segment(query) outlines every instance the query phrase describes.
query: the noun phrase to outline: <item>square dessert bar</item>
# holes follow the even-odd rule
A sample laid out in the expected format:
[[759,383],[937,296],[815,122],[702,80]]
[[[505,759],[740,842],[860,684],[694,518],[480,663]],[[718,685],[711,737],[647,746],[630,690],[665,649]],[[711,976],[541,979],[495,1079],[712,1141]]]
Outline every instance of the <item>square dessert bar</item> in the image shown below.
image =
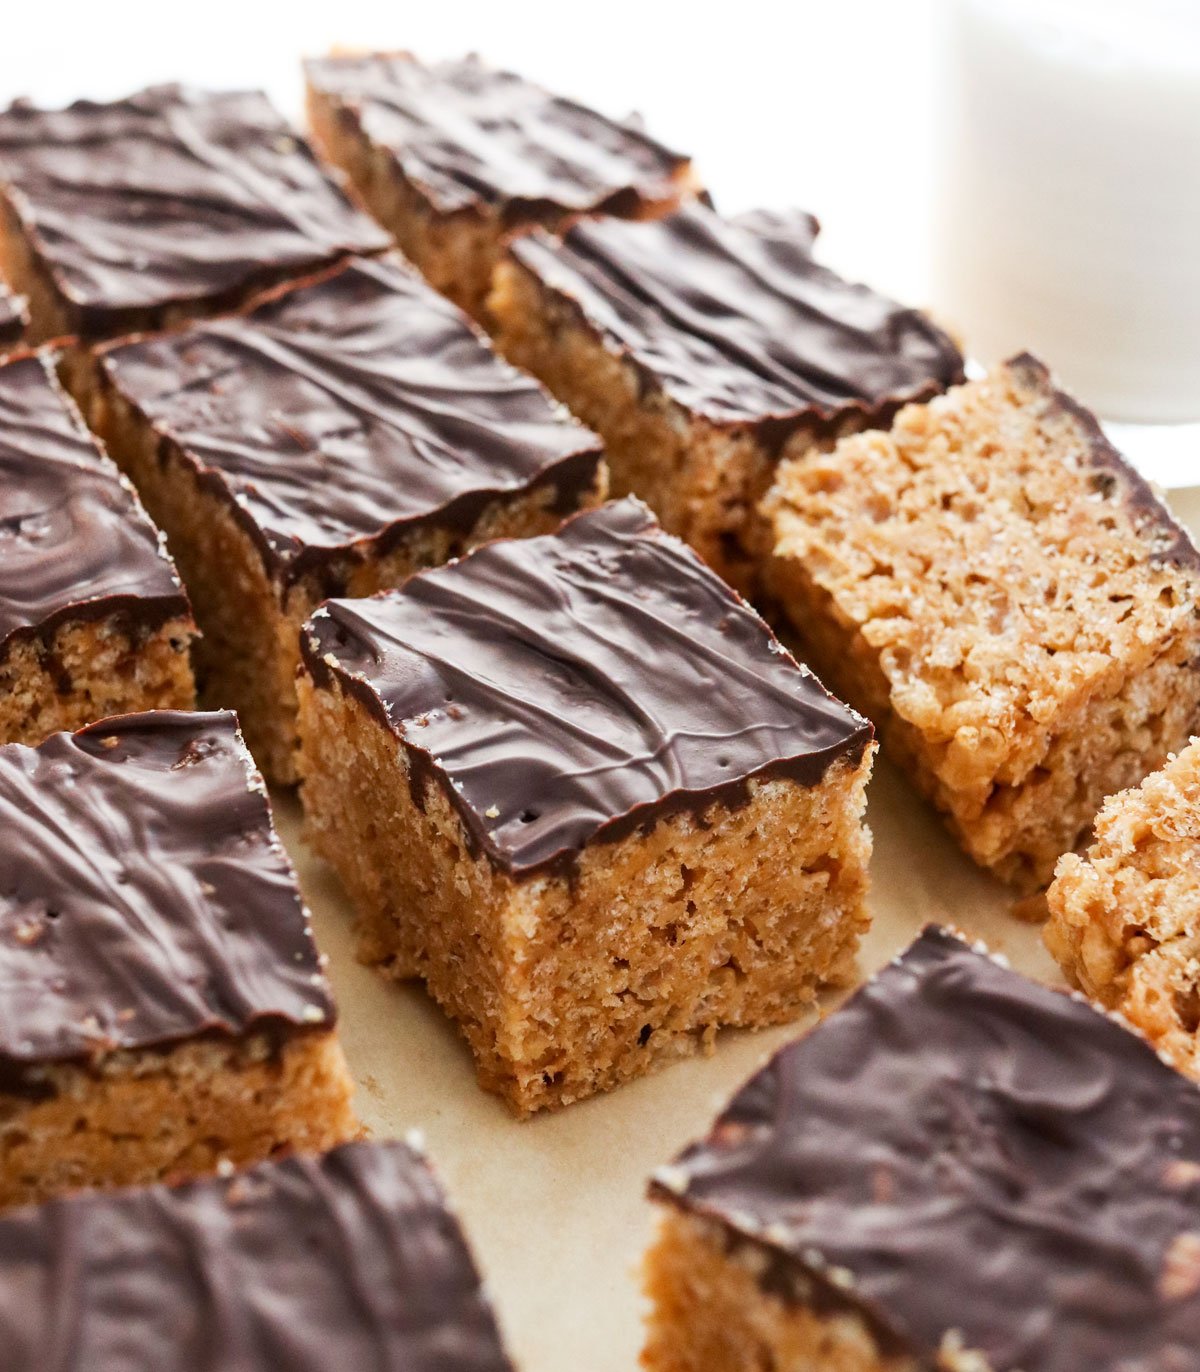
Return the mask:
[[969,855],[1007,880],[1027,888],[1048,883],[1058,857],[1081,841],[1104,797],[1139,780],[1185,742],[1200,720],[1200,554],[1157,497],[1105,439],[1094,417],[1054,387],[1044,366],[1023,355],[939,399],[901,411],[890,431],[846,438],[829,454],[812,452],[783,466],[767,503],[775,543],[768,575],[772,591],[803,635],[819,671],[879,725],[884,743],[934,802]]
[[862,822],[872,746],[870,725],[831,697],[782,647],[759,617],[634,500],[573,517],[553,536],[492,544],[375,599],[330,601],[307,626],[301,684],[302,792],[310,840],[340,874],[359,912],[362,957],[399,977],[419,977],[460,1026],[476,1056],[480,1080],[521,1114],[570,1103],[710,1043],[721,1025],[760,1026],[796,1017],[824,984],[849,980],[862,929],[870,837]]
[[24,299],[14,294],[0,281],[0,352],[9,351],[22,343],[29,325],[28,307]]
[[350,1143],[319,1157],[291,1157],[230,1176],[115,1193],[65,1197],[0,1218],[0,1332],[6,1372],[47,1372],[49,1357],[56,1372],[113,1369],[199,1369],[218,1372],[513,1372],[462,1232],[426,1162],[403,1143]]
[[108,715],[149,708],[191,708],[195,702],[188,647],[195,631],[188,602],[158,535],[129,484],[89,434],[69,397],[60,388],[47,358],[29,354],[0,366],[0,742],[38,742],[54,731],[72,729]]
[[105,347],[72,367],[71,382],[84,408],[168,537],[204,633],[197,657],[205,699],[238,709],[253,754],[271,780],[293,781],[295,686],[300,624],[327,595],[368,594],[493,536],[532,534],[555,528],[565,514],[602,498],[606,477],[599,440],[578,425],[534,381],[498,359],[458,310],[397,259],[354,259],[328,274],[264,298],[250,313]]
[[280,1150],[328,1147],[356,1134],[350,1083],[333,1029],[334,1008],[289,861],[274,831],[266,795],[231,715],[160,711],[105,720],[73,734],[56,734],[34,750],[16,743],[0,747],[0,1206],[36,1200],[66,1189],[145,1182],[212,1171],[220,1164],[256,1161]]
[[1108,799],[1095,820],[1093,843],[1084,854],[1063,856],[1047,894],[1049,913],[1044,940],[1068,976],[1087,994],[1110,1010],[1119,1011],[1182,1070],[1200,1079],[1200,740],[1194,740],[1140,785]]
[[651,1193],[663,1205],[661,1231],[646,1263],[652,1313],[643,1364],[648,1372],[740,1372],[761,1368],[875,1372],[1186,1372],[1200,1347],[1200,1089],[1165,1065],[1147,1043],[1077,998],[1030,982],[941,929],[933,928],[803,1040],[784,1049],[736,1095],[709,1135],[657,1174]]
[[536,375],[605,441],[615,494],[636,493],[650,504],[668,530],[687,540],[715,569],[741,590],[752,590],[759,541],[755,510],[779,459],[814,446],[826,448],[847,431],[886,425],[904,402],[931,397],[962,377],[962,360],[953,342],[921,314],[838,277],[812,259],[815,223],[808,215],[759,213],[731,222],[697,202],[651,224],[601,220],[577,223],[559,240],[538,232],[514,241],[498,269],[490,303],[500,349]]
[[663,213],[694,192],[690,161],[650,138],[634,120],[617,122],[579,104],[550,93],[512,73],[491,68],[474,57],[426,66],[407,52],[335,55],[306,63],[309,121],[323,150],[348,173],[363,200],[435,286],[479,319],[504,240],[539,224],[555,230],[582,213],[639,218]]
[[0,272],[29,299],[34,343],[69,334],[94,339],[158,328],[236,307],[255,292],[286,278],[310,273],[349,253],[382,251],[388,241],[260,92],[205,93],[166,84],[106,105],[83,100],[61,110],[41,110],[22,100],[0,113]]

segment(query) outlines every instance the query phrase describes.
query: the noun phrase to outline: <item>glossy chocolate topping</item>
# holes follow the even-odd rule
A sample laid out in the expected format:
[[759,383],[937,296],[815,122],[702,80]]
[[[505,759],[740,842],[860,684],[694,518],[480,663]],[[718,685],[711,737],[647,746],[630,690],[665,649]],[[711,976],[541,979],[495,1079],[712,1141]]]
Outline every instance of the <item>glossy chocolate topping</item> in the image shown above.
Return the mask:
[[417,797],[426,774],[435,777],[462,815],[469,837],[500,868],[519,875],[550,865],[570,867],[588,842],[614,840],[668,813],[744,802],[748,778],[780,776],[815,785],[838,758],[860,758],[871,736],[870,725],[832,697],[780,646],[761,619],[681,542],[664,534],[643,504],[627,499],[573,518],[556,535],[490,544],[451,565],[413,577],[399,591],[364,600],[332,600],[315,615],[304,637],[307,668],[322,685],[333,674],[383,716],[407,746]]
[[405,1144],[348,1144],[318,1158],[295,1156],[228,1178],[59,1199],[0,1218],[0,1337],[6,1372],[400,1372],[512,1372],[466,1243],[427,1164]]
[[0,113],[0,175],[17,215],[70,309],[74,328],[91,337],[115,333],[130,322],[124,316],[182,302],[226,302],[277,279],[322,266],[347,253],[381,251],[390,241],[349,199],[262,93],[208,93],[161,85],[109,105],[80,101],[63,110],[40,110],[22,101]]
[[13,295],[4,284],[0,281],[0,348],[6,348],[18,344],[21,340],[28,323],[27,311],[24,299]]
[[862,1309],[890,1348],[904,1349],[929,1368],[949,1331],[997,1372],[1187,1372],[1200,1349],[1200,1089],[1164,1065],[1146,1043],[1081,1001],[1019,977],[940,929],[928,929],[913,946],[807,1037],[785,1049],[737,1095],[707,1140],[688,1149],[655,1183],[658,1197],[715,1220],[768,1255],[767,1281],[784,1293],[797,1274],[813,1275],[827,1298]]
[[230,713],[161,712],[112,718],[72,734],[55,734],[37,749],[15,744],[0,747],[0,1066],[12,1074],[29,1065],[86,1058],[111,1049],[162,1046],[212,1031],[233,1035],[274,1024],[311,1025],[330,1022],[334,1011],[291,865],[273,829],[266,795]]
[[641,372],[645,385],[665,393],[686,409],[721,425],[757,425],[766,440],[781,440],[800,423],[835,423],[852,412],[883,424],[902,403],[931,397],[962,378],[962,359],[953,342],[924,315],[841,278],[814,261],[810,252],[815,230],[809,215],[759,215],[728,222],[701,204],[692,204],[655,221],[594,220],[577,223],[560,241],[539,230],[512,244],[514,257]]
[[120,612],[151,628],[188,613],[188,604],[156,532],[124,478],[88,434],[72,403],[59,387],[45,358],[28,354],[0,367],[0,655],[18,638],[49,631],[67,619],[93,619]]
[[1107,438],[1096,416],[1067,393],[1055,387],[1049,369],[1033,355],[1025,353],[1009,359],[1006,364],[1028,388],[1040,396],[1048,412],[1068,418],[1078,432],[1083,462],[1095,473],[1093,484],[1097,495],[1129,510],[1139,535],[1147,544],[1153,561],[1171,563],[1200,573],[1200,552],[1191,534],[1173,515],[1151,486]]
[[391,152],[407,179],[417,186],[439,212],[450,213],[476,207],[495,207],[512,223],[528,222],[558,212],[635,213],[643,201],[673,200],[689,160],[649,138],[635,121],[616,122],[584,106],[552,94],[510,72],[489,68],[476,57],[425,65],[405,52],[328,57],[305,63],[310,88],[333,100],[369,141]]
[[210,485],[223,495],[281,577],[371,541],[377,553],[423,521],[468,532],[489,502],[520,496],[543,481],[555,488],[557,509],[567,513],[594,483],[601,458],[600,441],[576,423],[530,378],[498,359],[460,313],[397,259],[359,260],[299,288],[279,292],[247,315],[193,324],[180,332],[113,345],[102,354],[108,377]]

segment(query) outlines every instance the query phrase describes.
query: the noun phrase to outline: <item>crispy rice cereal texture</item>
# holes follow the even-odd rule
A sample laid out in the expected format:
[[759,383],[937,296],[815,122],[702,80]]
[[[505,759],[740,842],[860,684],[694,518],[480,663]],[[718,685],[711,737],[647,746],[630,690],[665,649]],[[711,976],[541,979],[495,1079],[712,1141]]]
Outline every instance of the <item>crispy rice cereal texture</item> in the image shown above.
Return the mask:
[[1084,855],[1064,855],[1047,894],[1050,916],[1044,935],[1048,946],[1069,977],[1089,996],[1123,1015],[1190,1076],[1200,1076],[1200,740],[1195,740],[1138,786],[1109,798],[1097,817],[1093,842]]
[[885,746],[933,801],[970,857],[1020,888],[1033,889],[1050,881],[1058,857],[1081,842],[1104,796],[1135,783],[1187,741],[1200,716],[1200,562],[1188,537],[1105,440],[1092,417],[1052,386],[1044,366],[1022,356],[928,404],[904,408],[891,430],[846,438],[829,454],[811,453],[786,464],[764,506],[773,526],[772,589],[811,649],[811,660],[831,685],[877,723]]
[[641,1363],[647,1372],[827,1372],[921,1372],[916,1361],[905,1356],[885,1357],[865,1323],[854,1312],[825,1312],[766,1288],[760,1280],[768,1261],[748,1243],[737,1244],[715,1224],[678,1213],[666,1213],[660,1221],[658,1237],[645,1259],[645,1290],[652,1307]]
[[821,785],[806,788],[782,779],[750,784],[750,800],[734,810],[715,803],[702,818],[676,814],[658,821],[648,833],[586,848],[574,879],[551,874],[518,881],[471,854],[460,817],[434,782],[415,801],[405,756],[394,735],[336,681],[321,690],[300,676],[301,764],[308,839],[339,874],[359,913],[360,957],[400,979],[422,978],[433,996],[459,1024],[475,1055],[481,1085],[502,1095],[518,1115],[556,1107],[616,1086],[666,1062],[711,1046],[719,1025],[761,1027],[793,1019],[813,1001],[820,984],[851,984],[858,941],[869,923],[865,902],[870,836],[862,823],[871,748],[860,762],[836,762]]

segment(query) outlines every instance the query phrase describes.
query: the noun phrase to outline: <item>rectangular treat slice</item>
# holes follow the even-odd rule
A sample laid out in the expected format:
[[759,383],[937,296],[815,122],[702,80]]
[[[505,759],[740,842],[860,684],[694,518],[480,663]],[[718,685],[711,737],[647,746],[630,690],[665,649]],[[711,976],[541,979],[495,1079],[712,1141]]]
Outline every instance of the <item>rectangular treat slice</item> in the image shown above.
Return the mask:
[[72,734],[56,734],[35,750],[15,743],[0,748],[0,1206],[35,1200],[65,1189],[135,1183],[213,1171],[220,1163],[256,1161],[280,1150],[330,1147],[358,1132],[349,1102],[352,1089],[333,1028],[334,1010],[291,865],[274,831],[265,791],[230,715],[162,711],[116,717]]
[[213,1372],[513,1372],[463,1234],[429,1165],[407,1145],[351,1143],[316,1158],[292,1157],[221,1179],[59,1199],[0,1218],[0,1329],[6,1372],[46,1372],[50,1356],[56,1372],[103,1372],[107,1369],[201,1369]]
[[23,342],[29,325],[28,306],[23,298],[15,295],[0,281],[0,354],[12,350]]
[[599,440],[577,424],[534,381],[498,359],[458,310],[397,259],[355,260],[305,284],[270,295],[249,313],[100,349],[71,380],[86,412],[166,533],[205,635],[197,656],[206,700],[238,709],[254,757],[273,781],[292,781],[298,626],[326,596],[368,594],[491,537],[537,533],[556,527],[565,514],[602,498],[606,477]]
[[188,602],[159,537],[127,481],[88,432],[69,397],[60,389],[47,358],[29,354],[0,366],[0,742],[36,743],[57,730],[72,729],[108,715],[150,708],[191,708],[195,702],[188,648],[195,631]]
[[421,977],[469,1039],[483,1086],[504,1095],[518,1114],[566,1104],[710,1043],[721,1025],[759,1026],[794,1018],[812,1001],[820,984],[848,980],[862,929],[870,837],[862,822],[872,746],[870,725],[834,699],[778,643],[760,618],[634,500],[570,519],[556,535],[491,545],[371,600],[331,600],[307,626],[301,683],[302,791],[310,840],[341,876],[359,912],[362,956],[399,977]]
[[32,342],[68,335],[96,339],[161,327],[236,307],[254,293],[281,280],[310,273],[349,253],[382,251],[387,236],[350,200],[340,184],[260,92],[207,93],[165,84],[105,105],[83,100],[60,110],[41,110],[22,100],[0,113],[0,272],[30,300]]
[[669,210],[694,191],[690,161],[650,138],[635,120],[617,122],[577,103],[552,94],[510,72],[490,68],[475,57],[426,65],[407,52],[336,55],[305,63],[310,124],[324,151],[347,173],[369,207],[436,287],[482,321],[492,273],[506,237],[538,225],[557,230],[578,215],[601,214],[643,219]]
[[1049,913],[1044,940],[1068,976],[1092,998],[1123,1015],[1189,1075],[1200,1078],[1200,740],[1194,740],[1137,787],[1108,798],[1095,821],[1093,842],[1084,854],[1063,856],[1047,894]]
[[890,432],[845,438],[831,454],[810,453],[783,466],[767,503],[775,543],[768,575],[774,595],[806,638],[818,670],[880,726],[883,742],[944,815],[969,856],[1026,889],[1048,883],[1058,857],[1081,841],[1104,797],[1137,781],[1187,741],[1200,719],[1200,554],[1160,501],[1106,440],[1094,418],[1054,386],[1041,363],[1022,355],[926,406],[902,410]]
[[663,1205],[661,1233],[647,1260],[647,1283],[653,1306],[643,1363],[648,1372],[741,1372],[762,1368],[886,1372],[1183,1372],[1193,1366],[1200,1339],[1200,1090],[1163,1063],[1147,1043],[1074,996],[1038,986],[939,928],[933,928],[803,1040],[784,1049],[736,1095],[711,1132],[656,1175],[651,1194]]
[[838,277],[811,257],[815,224],[808,215],[760,213],[729,222],[698,203],[650,224],[602,220],[575,224],[560,241],[538,232],[515,241],[498,269],[490,306],[501,351],[538,377],[605,440],[615,494],[636,493],[652,506],[668,530],[685,539],[722,575],[743,591],[752,589],[759,541],[755,510],[781,457],[831,444],[847,431],[886,425],[904,402],[931,397],[962,377],[962,360],[953,342],[921,314]]

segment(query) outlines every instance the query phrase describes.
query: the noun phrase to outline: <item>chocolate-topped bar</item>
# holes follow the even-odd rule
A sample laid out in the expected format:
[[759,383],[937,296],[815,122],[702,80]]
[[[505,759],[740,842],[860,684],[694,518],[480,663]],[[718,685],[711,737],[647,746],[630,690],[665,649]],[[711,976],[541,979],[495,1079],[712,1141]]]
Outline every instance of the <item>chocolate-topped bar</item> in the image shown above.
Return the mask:
[[283,1148],[327,1147],[354,1134],[349,1081],[333,1030],[334,1008],[290,863],[274,831],[265,792],[230,714],[157,711],[108,719],[72,734],[57,733],[35,749],[16,744],[0,747],[0,1202],[10,1204],[85,1185],[115,1185],[212,1170],[222,1161],[250,1162]]
[[0,281],[0,352],[14,348],[24,340],[29,321],[27,304],[23,298],[15,295]]
[[407,1144],[349,1143],[318,1158],[292,1157],[233,1175],[172,1188],[156,1186],[113,1194],[62,1198],[0,1218],[0,1330],[6,1372],[92,1372],[111,1368],[198,1369],[219,1372],[513,1372],[464,1236],[428,1163]]
[[310,122],[323,148],[349,175],[365,201],[432,282],[478,318],[504,237],[537,225],[558,229],[580,214],[642,218],[665,212],[693,192],[690,161],[650,137],[636,120],[615,121],[576,102],[551,93],[513,73],[492,68],[473,56],[427,65],[406,52],[338,54],[305,63]]
[[1095,417],[1058,388],[1044,364],[1025,353],[928,403],[903,409],[887,431],[849,436],[828,453],[811,451],[783,462],[763,508],[773,549],[764,574],[775,603],[799,628],[819,670],[880,728],[883,745],[940,810],[969,856],[1019,888],[1034,890],[1050,881],[1059,858],[1083,841],[1104,798],[1138,782],[1200,730],[1200,553],[1161,500],[1105,437]]
[[0,365],[0,742],[37,742],[56,730],[75,728],[105,715],[158,707],[191,708],[195,702],[188,647],[195,631],[188,603],[159,537],[130,486],[85,428],[75,406],[56,381],[49,358],[30,354]]
[[369,593],[491,537],[542,532],[556,526],[564,515],[601,497],[606,478],[599,441],[572,420],[535,382],[497,358],[457,309],[396,258],[356,259],[307,283],[269,296],[248,313],[100,349],[88,374],[76,370],[74,382],[91,419],[169,537],[205,635],[199,658],[210,703],[237,707],[254,756],[275,781],[293,780],[295,675],[299,625],[326,595]]
[[21,100],[0,113],[0,271],[29,299],[33,342],[70,334],[95,339],[157,328],[236,307],[256,291],[321,267],[349,253],[381,251],[388,239],[351,201],[335,177],[318,162],[307,144],[258,91],[209,93],[165,84],[107,104],[81,100],[64,109],[43,110]]
[[359,911],[362,955],[399,976],[423,976],[436,999],[459,1021],[477,1057],[481,1081],[524,1113],[603,1090],[710,1040],[721,1024],[764,1024],[796,1016],[823,982],[847,977],[862,928],[869,837],[861,822],[872,748],[870,725],[831,697],[778,643],[760,618],[634,500],[576,516],[552,536],[494,543],[375,598],[327,602],[306,626],[301,684],[302,792],[312,843],[338,870]]
[[904,402],[931,397],[962,377],[962,358],[952,340],[923,315],[836,275],[811,256],[815,225],[809,215],[761,213],[729,221],[695,202],[651,224],[601,220],[576,223],[560,240],[538,231],[513,242],[499,268],[489,306],[502,352],[533,373],[605,439],[616,493],[634,492],[651,504],[668,529],[689,541],[713,567],[744,590],[752,585],[760,535],[755,510],[779,458],[815,446],[827,447],[846,431],[885,425]]
[[954,1372],[1185,1372],[1200,1344],[1200,1091],[1163,1063],[1147,1043],[1081,1000],[1030,982],[945,931],[930,927],[913,946],[803,1040],[785,1049],[735,1097],[710,1134],[658,1174],[651,1190],[664,1207],[664,1225],[647,1267],[654,1308],[644,1363],[651,1372],[795,1366]]

